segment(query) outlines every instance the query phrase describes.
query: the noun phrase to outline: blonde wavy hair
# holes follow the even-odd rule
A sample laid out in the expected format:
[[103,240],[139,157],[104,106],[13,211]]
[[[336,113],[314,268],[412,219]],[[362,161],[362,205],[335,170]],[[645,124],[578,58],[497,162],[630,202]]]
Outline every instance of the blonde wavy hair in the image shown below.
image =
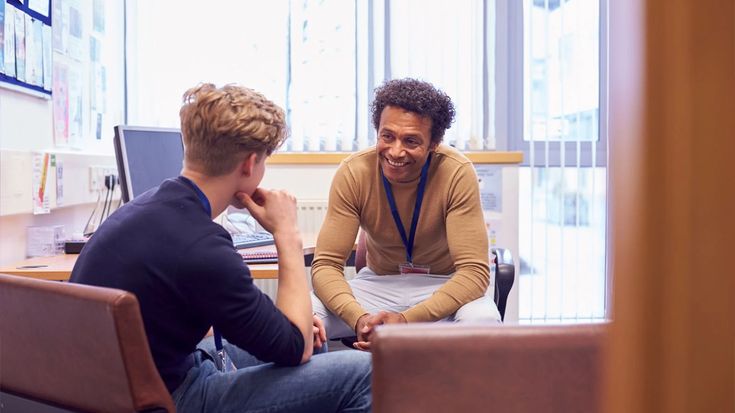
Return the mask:
[[269,156],[284,142],[288,135],[284,110],[254,90],[241,86],[229,84],[219,88],[212,84],[201,84],[186,91],[183,96],[183,104],[180,110],[181,128],[185,150],[185,162],[190,165],[194,164],[202,168],[202,172],[212,176],[220,176],[231,172],[240,161],[249,153],[256,153],[259,159],[264,154]]

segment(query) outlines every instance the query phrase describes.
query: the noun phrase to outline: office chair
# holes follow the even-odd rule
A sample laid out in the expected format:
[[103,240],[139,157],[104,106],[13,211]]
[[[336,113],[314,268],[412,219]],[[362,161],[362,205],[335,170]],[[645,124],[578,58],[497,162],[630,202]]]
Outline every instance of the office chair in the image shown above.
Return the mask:
[[0,274],[0,332],[3,332],[0,350],[0,391],[15,396],[18,410],[40,411],[39,403],[48,410],[53,407],[75,411],[140,412],[174,412],[175,408],[170,395],[159,375],[150,352],[137,299],[133,294],[121,290],[42,280]]

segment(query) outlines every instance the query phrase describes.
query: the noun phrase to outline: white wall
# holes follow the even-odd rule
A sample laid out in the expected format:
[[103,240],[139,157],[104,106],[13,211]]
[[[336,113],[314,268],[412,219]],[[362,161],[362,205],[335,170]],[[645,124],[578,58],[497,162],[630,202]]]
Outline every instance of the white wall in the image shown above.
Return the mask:
[[[81,13],[82,45],[82,60],[76,60],[55,49],[53,53],[54,64],[64,64],[80,75],[83,117],[82,138],[74,143],[60,147],[55,144],[53,134],[53,109],[51,100],[0,87],[0,264],[5,264],[22,259],[25,255],[25,231],[28,226],[49,225],[59,223],[67,225],[67,233],[81,231],[97,197],[97,192],[89,189],[89,166],[114,166],[112,143],[112,126],[122,122],[123,64],[123,0],[108,0],[103,3],[105,20],[104,31],[92,33],[92,0],[80,0],[77,4]],[[51,170],[50,186],[46,191],[50,196],[52,211],[47,215],[32,215],[32,157],[34,152],[54,153],[64,166],[64,190],[63,207],[58,204],[55,195],[55,169]],[[107,80],[105,104],[101,139],[93,137],[95,125],[90,114],[91,65],[88,48],[90,34],[94,35],[101,43],[100,61],[105,67]],[[63,25],[62,19],[56,19],[53,25]]]
[[[53,143],[51,105],[49,100],[0,88],[0,266],[24,259],[26,248],[26,228],[30,226],[41,226],[62,224],[67,227],[67,235],[82,230],[98,194],[89,188],[89,165],[114,165],[111,144],[102,155],[75,151],[55,149]],[[48,181],[54,184],[46,190],[51,196],[52,213],[45,215],[32,215],[32,155],[33,151],[55,153],[64,166],[64,207],[58,207],[55,197],[55,170],[51,170],[52,178]]]
[[263,187],[278,189],[284,189],[294,194],[299,200],[324,200],[328,199],[330,183],[338,165],[321,165],[303,166],[273,165],[268,167],[262,183]]
[[[89,189],[89,165],[105,165],[114,166],[111,143],[107,149],[98,144],[97,148],[108,153],[96,154],[54,148],[53,139],[51,101],[6,89],[0,89],[0,266],[24,259],[26,248],[26,228],[30,226],[43,226],[57,224],[65,225],[67,234],[82,230],[97,198],[97,193]],[[54,152],[64,167],[64,207],[58,207],[55,197],[55,170],[51,169],[50,187],[46,190],[51,196],[52,213],[45,215],[32,215],[32,156],[33,152]]]

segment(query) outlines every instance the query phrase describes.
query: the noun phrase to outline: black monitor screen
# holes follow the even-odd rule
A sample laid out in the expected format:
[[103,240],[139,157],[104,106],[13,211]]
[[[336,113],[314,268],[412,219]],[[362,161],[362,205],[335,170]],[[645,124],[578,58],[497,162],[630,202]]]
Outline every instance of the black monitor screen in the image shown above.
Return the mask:
[[183,145],[180,131],[175,129],[148,128],[127,126],[116,126],[114,143],[123,201],[127,202],[148,190],[159,185],[165,179],[178,176],[182,168],[183,156]]

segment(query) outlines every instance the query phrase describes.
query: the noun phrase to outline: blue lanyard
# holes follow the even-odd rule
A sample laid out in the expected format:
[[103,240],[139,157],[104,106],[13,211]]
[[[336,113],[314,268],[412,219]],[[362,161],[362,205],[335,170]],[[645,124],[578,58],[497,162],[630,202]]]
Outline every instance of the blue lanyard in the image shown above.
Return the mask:
[[207,197],[195,183],[189,179],[183,176],[180,176],[181,179],[191,187],[193,188],[205,210],[210,218],[212,214],[211,205]]
[[[211,216],[211,205],[208,199],[201,189],[192,181],[184,176],[179,176],[183,181],[193,188],[205,210],[210,218]],[[221,351],[223,349],[222,338],[221,334],[219,333],[217,329],[213,328],[215,347],[217,351]]]
[[422,204],[427,178],[429,168],[431,160],[431,153],[430,153],[422,169],[414,208],[409,236],[407,236],[399,214],[397,208],[391,185],[385,176],[381,173],[387,199],[391,209],[391,212],[400,235],[406,249],[407,262],[412,264],[412,254],[414,243],[415,234]]

